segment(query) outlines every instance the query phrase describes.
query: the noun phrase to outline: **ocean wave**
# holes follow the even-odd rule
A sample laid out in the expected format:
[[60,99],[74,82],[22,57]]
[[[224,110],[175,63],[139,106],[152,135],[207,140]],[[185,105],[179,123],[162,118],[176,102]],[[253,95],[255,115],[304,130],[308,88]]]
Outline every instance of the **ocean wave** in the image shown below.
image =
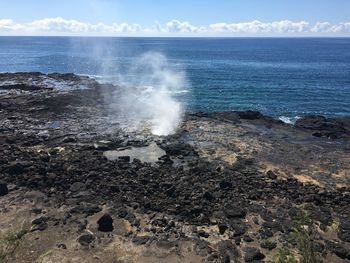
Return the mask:
[[292,117],[280,116],[278,119],[287,124],[295,124],[295,122],[299,119],[301,118],[298,116]]
[[188,89],[170,90],[159,90],[154,88],[156,87],[150,86],[141,86],[137,88],[143,93],[150,93],[157,92],[165,94],[182,94],[190,92]]

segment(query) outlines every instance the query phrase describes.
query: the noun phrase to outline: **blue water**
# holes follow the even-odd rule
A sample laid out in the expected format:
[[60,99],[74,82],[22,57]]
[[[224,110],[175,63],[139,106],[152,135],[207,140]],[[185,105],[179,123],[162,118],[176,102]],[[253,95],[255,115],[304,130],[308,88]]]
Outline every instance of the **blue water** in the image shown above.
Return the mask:
[[350,116],[350,38],[236,38],[79,38],[57,37],[0,37],[0,72],[32,71],[51,72],[73,72],[78,74],[101,75],[106,74],[101,68],[101,61],[109,66],[108,74],[114,74],[111,65],[116,65],[115,74],[127,73],[135,58],[148,51],[160,52],[166,55],[174,68],[186,71],[189,81],[188,87],[183,87],[191,91],[181,95],[178,99],[183,100],[189,111],[212,111],[254,109],[275,117],[285,116],[292,117],[308,114],[320,114],[330,116]]

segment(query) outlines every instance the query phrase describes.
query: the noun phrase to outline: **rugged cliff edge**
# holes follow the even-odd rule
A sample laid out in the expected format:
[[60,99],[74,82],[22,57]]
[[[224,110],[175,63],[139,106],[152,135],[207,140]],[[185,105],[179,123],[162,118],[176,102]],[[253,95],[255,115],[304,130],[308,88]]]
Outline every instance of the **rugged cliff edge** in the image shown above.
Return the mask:
[[108,94],[119,89],[111,84],[100,84],[89,78],[71,74],[7,73],[0,75],[0,186],[0,260],[11,262],[259,262],[309,259],[304,262],[347,262],[350,258],[350,118],[327,118],[320,116],[307,116],[290,125],[255,112],[188,113],[175,135],[164,137],[153,136],[148,131],[126,132],[110,117]]

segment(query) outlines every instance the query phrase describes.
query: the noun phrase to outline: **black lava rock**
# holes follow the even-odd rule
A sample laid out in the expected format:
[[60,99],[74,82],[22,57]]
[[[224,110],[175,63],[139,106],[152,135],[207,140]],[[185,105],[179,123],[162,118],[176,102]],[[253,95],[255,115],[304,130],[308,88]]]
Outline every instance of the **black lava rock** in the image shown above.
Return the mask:
[[75,192],[82,191],[80,190],[85,190],[85,188],[86,188],[84,183],[78,182],[76,182],[72,184],[70,188],[70,191]]
[[222,223],[218,225],[219,231],[219,232],[222,236],[228,228],[227,224]]
[[231,182],[224,180],[222,180],[219,184],[220,188],[223,189],[231,189],[233,185],[232,184]]
[[149,237],[147,236],[136,236],[132,239],[133,240],[131,241],[137,245],[143,245],[147,243],[149,239]]
[[78,237],[78,240],[76,241],[80,242],[78,243],[84,247],[89,247],[95,240],[96,239],[94,235],[87,233],[85,233]]
[[268,240],[263,240],[260,244],[261,248],[268,249],[268,250],[272,250],[272,249],[276,248],[277,244],[276,242]]
[[6,183],[2,182],[0,182],[0,196],[4,196],[8,194],[8,188]]
[[14,161],[16,162],[12,162],[8,165],[7,170],[8,168],[8,173],[12,175],[16,175],[21,174],[25,171],[24,170],[27,165],[27,163],[19,161]]
[[236,206],[229,206],[225,211],[225,215],[229,218],[244,218],[246,215],[246,210],[240,207]]
[[112,217],[108,214],[104,214],[97,222],[98,226],[98,230],[102,232],[112,232],[114,228],[113,225],[113,221]]
[[31,222],[33,226],[32,229],[32,231],[36,231],[36,230],[40,231],[44,231],[48,226],[47,222],[48,218],[43,216],[35,219]]
[[200,230],[199,232],[198,230],[198,235],[201,237],[208,238],[210,236],[209,233],[205,232],[204,230]]
[[256,248],[252,247],[246,247],[242,250],[245,252],[244,258],[245,262],[251,262],[261,260],[265,258],[265,255],[260,252],[261,251]]
[[253,111],[250,110],[246,111],[241,111],[237,112],[237,113],[241,119],[244,119],[251,120],[259,119],[264,116],[259,112],[257,111]]

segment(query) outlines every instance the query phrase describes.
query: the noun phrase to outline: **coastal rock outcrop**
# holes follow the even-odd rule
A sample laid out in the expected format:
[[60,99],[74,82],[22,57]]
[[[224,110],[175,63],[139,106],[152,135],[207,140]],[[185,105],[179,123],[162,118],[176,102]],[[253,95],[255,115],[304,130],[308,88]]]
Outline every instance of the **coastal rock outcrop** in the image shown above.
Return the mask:
[[[153,262],[169,257],[192,258],[194,262],[203,261],[223,262],[236,261],[257,262],[277,256],[279,247],[286,245],[294,252],[299,249],[291,238],[296,229],[308,229],[304,237],[319,255],[331,260],[340,260],[348,258],[349,244],[350,162],[347,118],[331,119],[318,116],[303,117],[294,126],[254,112],[187,113],[176,134],[164,137],[153,136],[148,130],[128,132],[109,119],[109,109],[105,104],[105,95],[118,88],[109,84],[102,85],[91,79],[68,74],[19,73],[15,74],[0,74],[0,81],[12,79],[18,82],[36,86],[35,90],[8,93],[8,89],[1,94],[0,127],[0,182],[1,199],[0,220],[4,226],[15,213],[19,221],[29,216],[34,230],[26,235],[31,244],[42,244],[42,240],[50,240],[55,249],[44,250],[75,255],[108,257],[104,246],[126,248],[133,255],[152,257]],[[60,90],[50,89],[44,82],[48,78],[61,82]],[[125,158],[107,159],[105,151],[116,151]],[[140,153],[153,156],[152,162],[140,161]],[[154,149],[161,150],[162,155],[159,159]],[[67,245],[57,250],[57,242]],[[336,243],[328,237],[338,237]],[[83,89],[76,89],[80,84],[85,85]],[[100,262],[111,262],[101,257]],[[130,155],[122,155],[126,149]],[[17,252],[27,255],[25,250]],[[17,85],[16,90],[25,88]],[[71,84],[61,84],[68,80]],[[140,151],[132,152],[137,147]]]

